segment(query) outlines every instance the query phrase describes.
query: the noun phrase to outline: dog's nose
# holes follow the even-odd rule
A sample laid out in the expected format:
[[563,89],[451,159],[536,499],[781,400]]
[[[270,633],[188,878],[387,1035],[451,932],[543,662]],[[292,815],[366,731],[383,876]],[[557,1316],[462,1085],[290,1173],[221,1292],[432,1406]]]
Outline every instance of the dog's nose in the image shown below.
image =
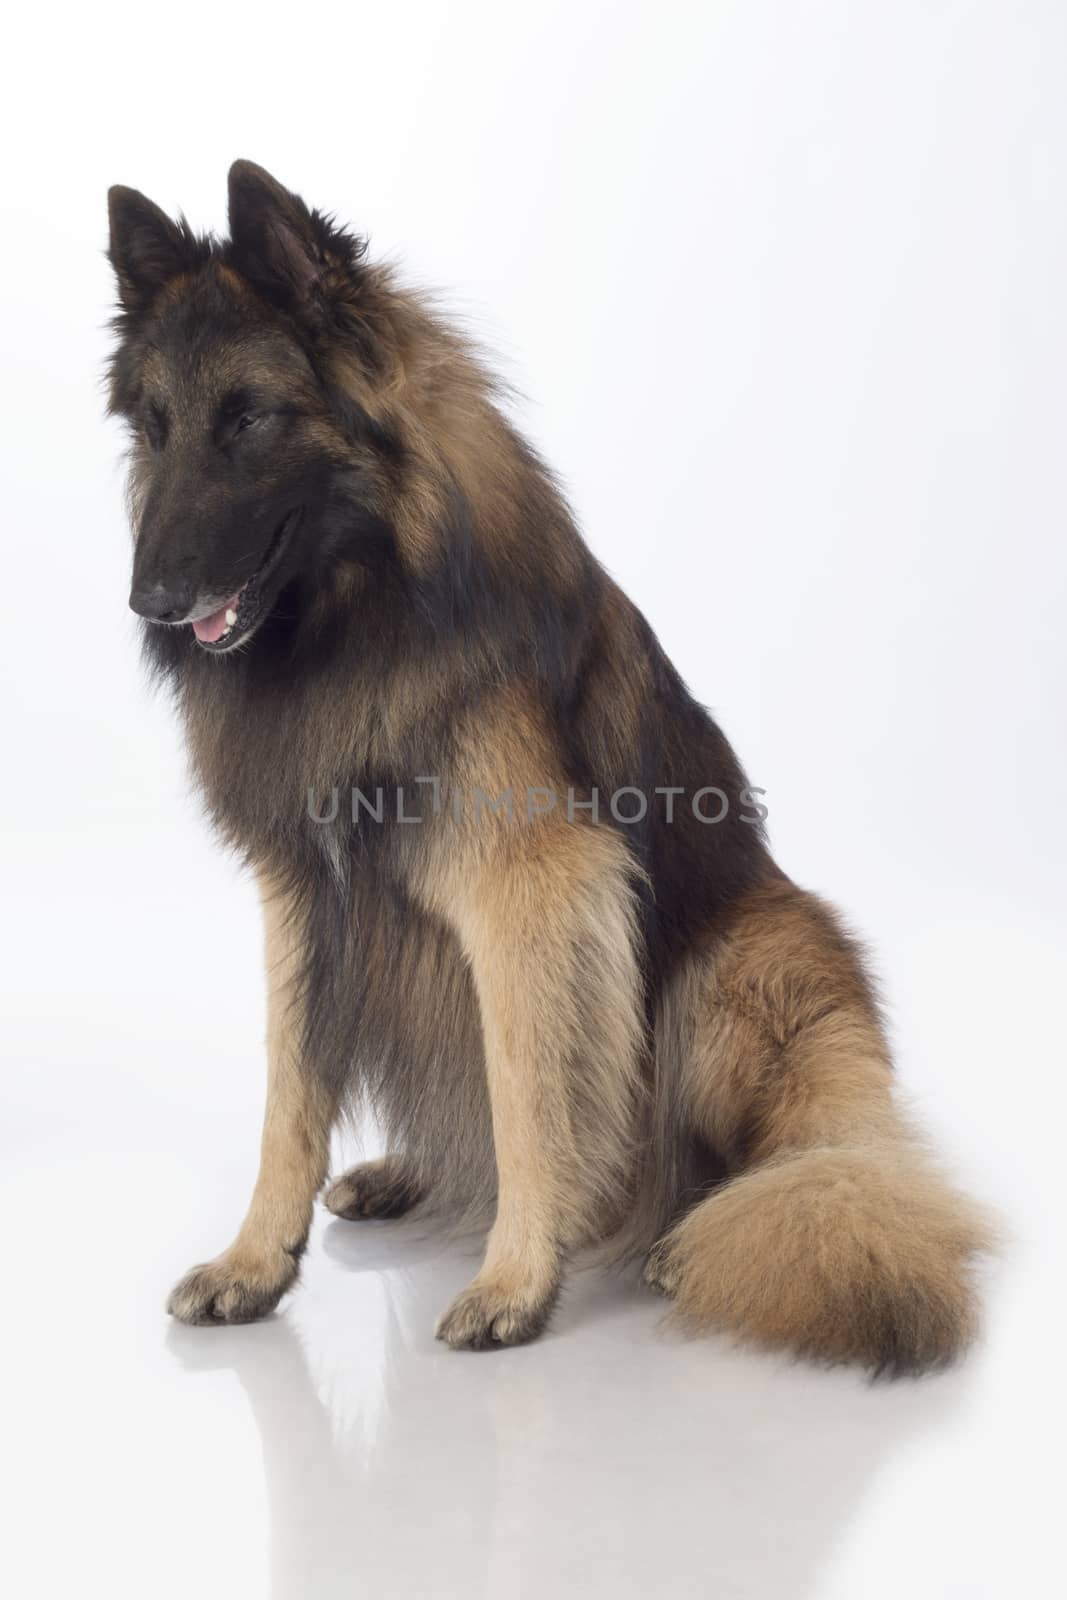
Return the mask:
[[129,603],[132,610],[148,620],[164,623],[174,623],[183,621],[192,607],[193,593],[191,586],[178,582],[171,584],[159,582],[145,588],[134,588],[130,596]]

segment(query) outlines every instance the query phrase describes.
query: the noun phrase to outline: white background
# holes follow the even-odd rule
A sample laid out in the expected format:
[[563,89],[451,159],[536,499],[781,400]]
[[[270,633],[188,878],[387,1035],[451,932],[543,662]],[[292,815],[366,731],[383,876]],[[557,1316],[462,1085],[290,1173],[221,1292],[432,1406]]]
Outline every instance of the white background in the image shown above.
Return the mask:
[[[484,1596],[985,1597],[1051,1593],[1061,1495],[1063,1250],[1064,718],[1067,12],[1054,0],[911,0],[363,5],[106,6],[9,12],[5,41],[3,314],[4,736],[0,1165],[5,1239],[1,1351],[8,1593]],[[1012,1243],[990,1280],[984,1343],[955,1374],[889,1389],[655,1334],[657,1308],[633,1286],[582,1280],[542,1345],[479,1360],[433,1345],[432,1321],[472,1264],[384,1230],[317,1226],[302,1291],[262,1328],[202,1331],[168,1328],[160,1304],[173,1277],[229,1240],[252,1182],[262,1093],[262,1006],[254,893],[210,842],[186,787],[176,726],[142,683],[131,620],[118,429],[104,421],[100,382],[112,288],[104,257],[106,186],[130,183],[201,227],[224,228],[225,169],[248,156],[403,260],[410,280],[440,287],[526,393],[525,425],[563,475],[593,548],[643,608],[694,691],[715,709],[767,799],[775,851],[793,877],[837,899],[872,941],[893,1019],[902,1084],[960,1173],[1005,1215]]]

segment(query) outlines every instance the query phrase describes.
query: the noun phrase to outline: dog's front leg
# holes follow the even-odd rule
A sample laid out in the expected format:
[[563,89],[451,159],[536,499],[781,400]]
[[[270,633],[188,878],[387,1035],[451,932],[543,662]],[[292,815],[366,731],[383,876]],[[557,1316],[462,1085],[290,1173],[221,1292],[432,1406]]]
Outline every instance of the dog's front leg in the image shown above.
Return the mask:
[[302,1021],[297,985],[301,946],[301,918],[287,893],[263,878],[260,883],[265,919],[268,998],[268,1083],[259,1172],[248,1213],[233,1244],[215,1260],[193,1268],[173,1289],[166,1308],[179,1320],[193,1324],[244,1323],[268,1314],[295,1280],[311,1222],[314,1200],[327,1171],[330,1131],[336,1107],[334,1097],[304,1064],[301,1047]]
[[471,964],[480,1006],[498,1177],[497,1209],[482,1269],[441,1318],[436,1335],[454,1348],[483,1349],[529,1341],[544,1329],[558,1294],[562,1261],[568,1248],[593,1237],[625,1185],[633,1130],[641,1023],[630,876],[625,854],[616,840],[593,829],[545,824],[517,847],[456,886],[454,905],[457,928]]

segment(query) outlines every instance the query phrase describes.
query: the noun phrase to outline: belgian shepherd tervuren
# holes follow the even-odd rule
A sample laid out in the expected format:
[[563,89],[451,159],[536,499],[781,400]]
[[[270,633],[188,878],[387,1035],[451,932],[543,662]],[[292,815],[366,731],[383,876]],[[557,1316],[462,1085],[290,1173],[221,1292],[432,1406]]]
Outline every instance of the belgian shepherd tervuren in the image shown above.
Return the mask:
[[229,241],[200,236],[127,187],[110,191],[111,255],[121,298],[109,402],[131,427],[132,608],[144,618],[147,656],[177,694],[194,771],[219,830],[256,872],[266,919],[269,1084],[260,1173],[246,1218],[231,1248],[178,1283],[168,1309],[187,1323],[240,1322],[266,1314],[294,1282],[338,1116],[369,1104],[386,1132],[389,1152],[338,1177],[324,1195],[329,1210],[350,1219],[450,1212],[491,1222],[483,1267],[437,1326],[448,1345],[479,1349],[530,1340],[547,1325],[567,1259],[594,1245],[602,1256],[646,1256],[646,1276],[688,1322],[825,1360],[909,1373],[947,1362],[967,1343],[975,1321],[972,1261],[986,1241],[982,1216],[943,1179],[893,1102],[891,1065],[875,999],[856,947],[829,907],[792,883],[770,858],[756,801],[723,734],[683,685],[644,619],[592,558],[551,475],[501,411],[493,381],[462,339],[366,254],[366,245],[246,160],[229,171]]

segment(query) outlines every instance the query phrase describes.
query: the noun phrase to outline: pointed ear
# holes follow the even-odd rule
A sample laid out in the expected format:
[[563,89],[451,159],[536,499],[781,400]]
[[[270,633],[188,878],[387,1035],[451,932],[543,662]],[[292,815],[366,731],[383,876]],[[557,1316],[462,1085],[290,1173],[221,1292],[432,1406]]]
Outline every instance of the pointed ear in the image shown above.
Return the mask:
[[140,192],[121,186],[112,186],[108,196],[110,225],[109,258],[117,276],[120,302],[128,312],[144,310],[168,281],[195,263],[195,241],[187,225],[174,223],[163,211]]
[[301,198],[284,188],[266,170],[247,160],[238,160],[231,166],[228,179],[230,227],[234,260],[240,271],[269,296],[293,308],[309,299],[330,265],[324,250],[327,232],[321,219],[311,213]]

